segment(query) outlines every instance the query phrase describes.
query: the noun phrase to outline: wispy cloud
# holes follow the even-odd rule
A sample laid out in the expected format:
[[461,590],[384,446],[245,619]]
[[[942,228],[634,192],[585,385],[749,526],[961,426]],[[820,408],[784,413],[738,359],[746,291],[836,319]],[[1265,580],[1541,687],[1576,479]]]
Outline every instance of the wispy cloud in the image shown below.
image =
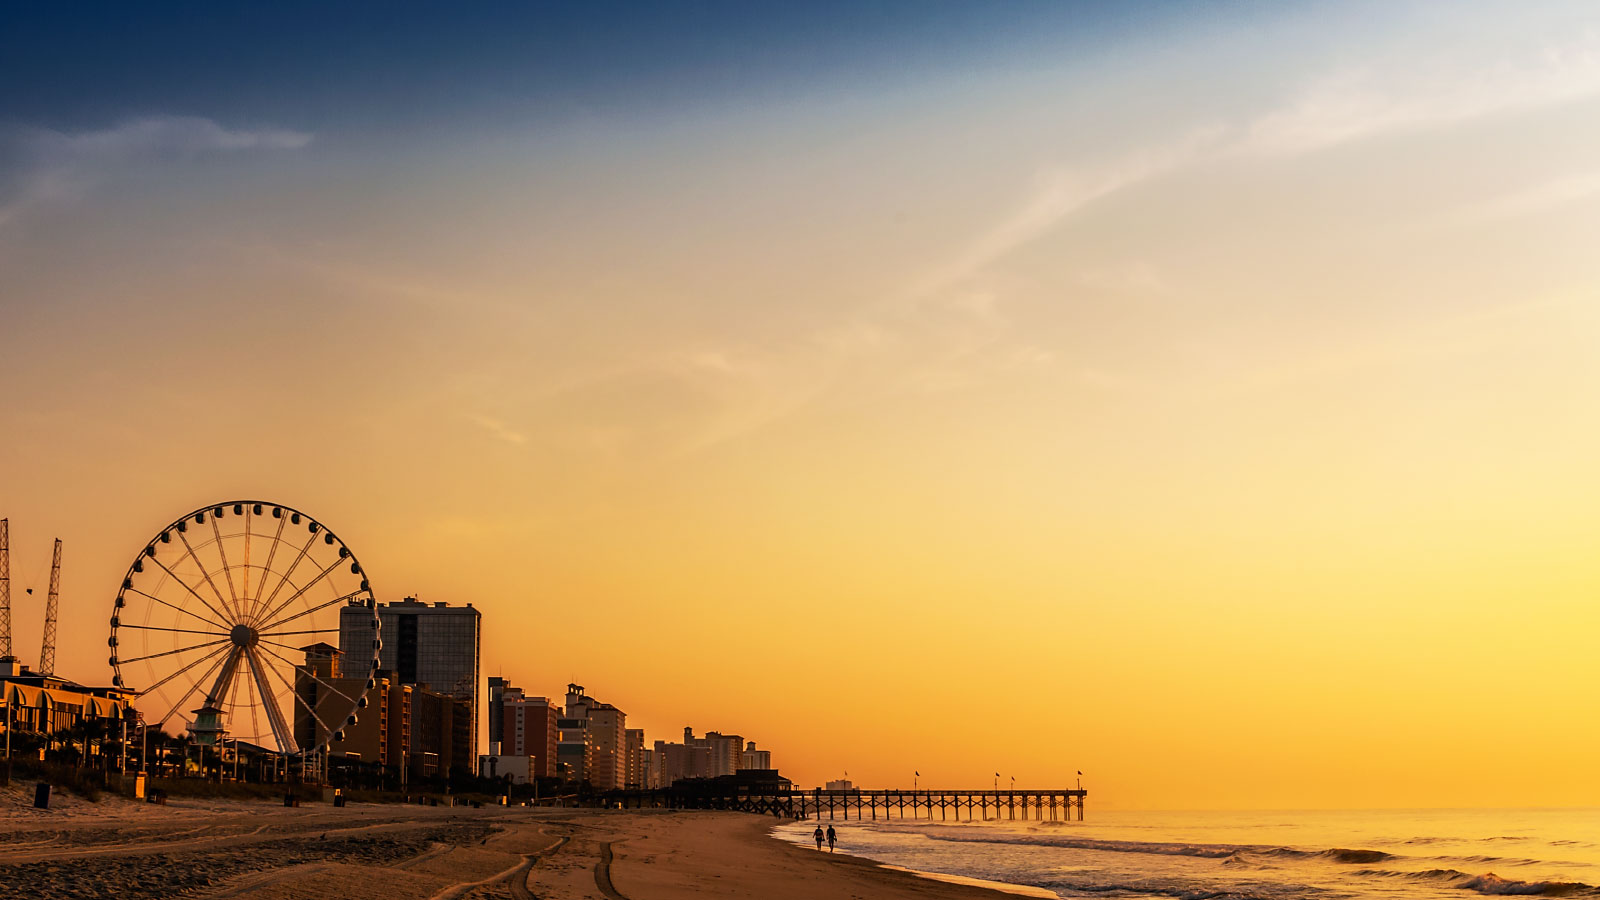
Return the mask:
[[1408,60],[1403,72],[1372,66],[1349,69],[1319,81],[1288,106],[1252,121],[1236,149],[1242,152],[1269,155],[1306,153],[1373,136],[1443,126],[1488,116],[1570,102],[1600,93],[1600,38],[1590,32],[1565,45],[1548,46],[1524,59],[1503,59],[1485,67],[1467,67],[1441,62],[1430,65]]
[[15,221],[27,211],[48,205],[76,201],[122,168],[147,160],[190,158],[213,153],[298,150],[312,143],[313,134],[285,129],[234,129],[203,117],[157,116],[129,120],[109,129],[69,132],[33,127],[16,127],[0,130],[0,227]]
[[1474,225],[1538,214],[1600,196],[1600,171],[1590,171],[1556,178],[1484,201],[1452,216],[1453,224]]
[[527,442],[527,436],[515,430],[499,419],[479,414],[469,414],[466,419],[482,429],[495,438],[514,445],[521,445]]
[[1429,61],[1407,58],[1392,65],[1351,68],[1315,81],[1290,103],[1239,123],[1197,129],[1165,143],[1132,150],[1112,162],[1099,164],[1058,164],[1038,173],[1032,190],[1016,211],[988,229],[913,286],[913,295],[933,293],[972,277],[1011,252],[1039,238],[1099,200],[1188,167],[1234,157],[1283,157],[1314,153],[1359,140],[1461,123],[1479,118],[1569,103],[1600,95],[1600,36],[1588,31],[1563,44],[1546,46],[1522,58],[1501,59],[1486,66],[1471,66],[1448,59]]
[[969,276],[1055,227],[1057,224],[1103,198],[1131,186],[1154,179],[1216,152],[1224,140],[1224,132],[1217,127],[1197,130],[1173,143],[1137,151],[1106,165],[1084,167],[1067,164],[1057,165],[1039,174],[1031,196],[1020,209],[987,232],[913,288],[914,296],[936,292]]

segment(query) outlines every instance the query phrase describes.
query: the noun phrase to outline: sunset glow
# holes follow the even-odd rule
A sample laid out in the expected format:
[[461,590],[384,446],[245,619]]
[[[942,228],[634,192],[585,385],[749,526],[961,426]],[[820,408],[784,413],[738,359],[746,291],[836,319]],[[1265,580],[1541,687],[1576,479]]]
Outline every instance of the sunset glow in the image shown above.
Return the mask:
[[94,28],[45,10],[0,31],[0,308],[0,516],[10,517],[15,642],[27,660],[38,645],[52,539],[64,540],[59,669],[106,681],[106,622],[123,573],[154,532],[187,510],[233,497],[262,497],[315,514],[358,554],[378,599],[469,602],[484,612],[483,668],[542,694],[577,680],[655,736],[719,728],[757,737],[798,785],[849,775],[869,788],[932,780],[959,787],[1071,785],[1080,769],[1100,810],[1599,805],[1600,553],[1600,15],[1579,5],[1177,5],[797,6],[786,14],[718,3],[670,13],[512,11],[385,27],[349,10],[308,33],[262,11],[210,23],[204,53],[178,17]]

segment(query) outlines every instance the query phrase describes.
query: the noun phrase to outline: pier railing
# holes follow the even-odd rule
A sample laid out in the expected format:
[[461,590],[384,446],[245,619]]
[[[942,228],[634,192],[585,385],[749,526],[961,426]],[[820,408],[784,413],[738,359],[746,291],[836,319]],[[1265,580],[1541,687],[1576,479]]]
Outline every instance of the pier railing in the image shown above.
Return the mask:
[[861,820],[901,820],[962,821],[992,820],[1066,821],[1083,820],[1086,789],[1017,790],[861,789],[840,790],[780,788],[727,787],[680,783],[671,788],[609,791],[600,796],[605,804],[631,808],[712,809],[741,811],[794,818],[854,819]]

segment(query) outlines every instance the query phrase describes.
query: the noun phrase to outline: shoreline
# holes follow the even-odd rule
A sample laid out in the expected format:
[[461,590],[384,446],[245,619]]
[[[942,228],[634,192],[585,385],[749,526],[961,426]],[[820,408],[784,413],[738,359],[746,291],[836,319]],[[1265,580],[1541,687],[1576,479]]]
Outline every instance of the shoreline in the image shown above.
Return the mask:
[[996,893],[1014,897],[1018,896],[1036,898],[1040,900],[1058,900],[1058,894],[1045,888],[920,869],[887,862],[859,853],[846,850],[823,852],[812,850],[809,843],[792,841],[782,836],[779,829],[791,824],[803,823],[785,823],[769,826],[767,833],[769,838],[787,846],[794,847],[807,854],[814,853],[825,860],[830,858],[858,860],[888,872],[899,873],[943,884],[984,890],[992,896]]

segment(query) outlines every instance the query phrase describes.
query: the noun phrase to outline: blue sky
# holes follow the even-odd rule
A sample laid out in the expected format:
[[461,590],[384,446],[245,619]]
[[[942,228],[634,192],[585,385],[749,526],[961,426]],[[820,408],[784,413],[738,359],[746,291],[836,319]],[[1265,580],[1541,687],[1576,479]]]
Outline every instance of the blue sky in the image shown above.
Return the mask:
[[[926,72],[1014,64],[1030,59],[1126,52],[1143,40],[1242,16],[1248,8],[1183,3],[1154,6],[1083,3],[824,3],[386,4],[48,4],[12,5],[0,43],[0,78],[14,87],[0,95],[0,117],[76,128],[127,115],[156,113],[222,116],[322,129],[459,117],[465,113],[560,112],[575,106],[642,107],[718,98],[775,95],[923,77]],[[1277,16],[1257,6],[1251,17]]]

